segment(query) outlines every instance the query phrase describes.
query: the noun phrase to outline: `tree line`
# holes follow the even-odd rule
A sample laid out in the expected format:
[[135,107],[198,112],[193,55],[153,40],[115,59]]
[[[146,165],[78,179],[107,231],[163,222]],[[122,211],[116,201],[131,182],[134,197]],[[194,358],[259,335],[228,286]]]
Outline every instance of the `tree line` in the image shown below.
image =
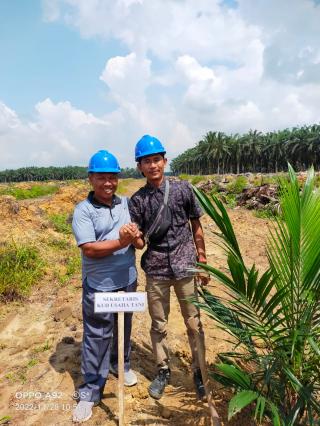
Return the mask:
[[[62,180],[84,179],[88,177],[87,167],[76,166],[56,167],[28,167],[16,169],[11,169],[0,171],[0,183],[10,182],[35,181]],[[141,178],[141,174],[136,168],[125,168],[121,169],[120,178]]]
[[286,171],[288,162],[298,171],[305,170],[312,165],[318,170],[320,169],[320,125],[316,124],[308,126],[298,127],[265,133],[253,130],[241,135],[237,134],[229,135],[222,132],[209,131],[194,147],[187,150],[171,161],[170,167],[174,175],[183,173],[192,174],[206,174],[243,173],[247,172],[276,173],[280,171]]

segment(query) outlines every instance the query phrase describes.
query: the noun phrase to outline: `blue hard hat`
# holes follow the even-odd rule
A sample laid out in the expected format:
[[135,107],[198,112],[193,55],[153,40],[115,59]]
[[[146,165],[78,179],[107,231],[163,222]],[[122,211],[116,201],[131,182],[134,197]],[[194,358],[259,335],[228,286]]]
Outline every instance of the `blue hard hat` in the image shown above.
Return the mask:
[[101,173],[105,172],[108,173],[118,173],[121,171],[120,168],[118,161],[114,155],[109,152],[105,150],[100,150],[91,157],[89,161],[88,172],[92,172]]
[[137,143],[135,149],[135,157],[136,161],[138,161],[143,157],[156,154],[161,153],[165,154],[166,153],[165,149],[160,141],[156,138],[152,136],[148,135],[144,135]]

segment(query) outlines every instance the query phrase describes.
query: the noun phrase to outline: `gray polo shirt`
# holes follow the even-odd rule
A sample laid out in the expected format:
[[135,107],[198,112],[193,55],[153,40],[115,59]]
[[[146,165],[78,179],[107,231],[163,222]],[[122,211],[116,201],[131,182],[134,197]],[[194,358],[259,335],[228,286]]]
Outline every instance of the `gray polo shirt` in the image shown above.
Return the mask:
[[[109,240],[114,240],[119,238],[119,229],[124,225],[131,221],[126,197],[113,196],[112,204],[110,207],[99,203],[93,198],[93,192],[90,192],[87,199],[81,202],[76,206],[73,217],[72,227],[78,246],[90,242]],[[135,248],[131,245],[102,258],[89,258],[82,253],[82,278],[91,287],[100,291],[112,291],[132,284],[137,278],[137,274],[135,264]]]

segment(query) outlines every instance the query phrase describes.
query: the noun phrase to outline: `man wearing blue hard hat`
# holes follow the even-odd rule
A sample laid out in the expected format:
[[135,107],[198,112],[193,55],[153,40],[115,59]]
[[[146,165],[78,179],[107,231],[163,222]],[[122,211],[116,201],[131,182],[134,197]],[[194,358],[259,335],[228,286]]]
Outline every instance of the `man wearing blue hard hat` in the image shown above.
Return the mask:
[[[120,168],[117,160],[110,152],[102,150],[94,154],[89,161],[89,180],[93,189],[85,200],[77,205],[74,212],[72,226],[77,243],[82,253],[82,271],[83,293],[82,302],[83,322],[82,373],[85,381],[79,388],[79,401],[73,413],[73,422],[83,422],[91,418],[93,406],[100,402],[109,371],[116,375],[118,366],[117,341],[117,319],[114,313],[94,313],[94,296],[95,292],[135,291],[137,284],[137,275],[135,265],[135,250],[133,246],[141,247],[143,244],[137,227],[131,223],[128,207],[127,198],[116,195]],[[137,376],[130,368],[130,341],[132,314],[126,312],[125,317],[124,345],[125,373],[125,385],[132,386],[137,383]]]
[[[158,139],[145,134],[138,142],[135,149],[135,157],[139,169],[147,179],[146,185],[136,192],[129,201],[129,210],[132,221],[137,224],[143,235],[147,248],[141,259],[141,265],[146,274],[148,303],[149,312],[152,320],[150,335],[157,366],[157,373],[155,378],[149,386],[149,394],[156,399],[160,399],[171,377],[169,352],[166,340],[167,334],[167,325],[170,308],[170,288],[173,287],[179,302],[186,327],[192,355],[192,366],[194,383],[198,397],[202,399],[205,395],[193,325],[199,333],[204,346],[204,335],[201,323],[199,309],[187,301],[188,298],[196,296],[195,278],[191,270],[195,268],[196,261],[206,263],[206,256],[203,232],[199,218],[202,212],[196,200],[191,186],[187,181],[171,180],[165,178],[164,171],[167,161],[165,157],[166,150]],[[203,284],[207,283],[207,277],[201,277]]]

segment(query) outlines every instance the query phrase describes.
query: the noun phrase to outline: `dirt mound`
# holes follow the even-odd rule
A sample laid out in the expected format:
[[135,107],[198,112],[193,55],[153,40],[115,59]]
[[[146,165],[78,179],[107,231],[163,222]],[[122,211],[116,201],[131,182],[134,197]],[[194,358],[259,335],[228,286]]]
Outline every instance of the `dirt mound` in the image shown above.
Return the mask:
[[6,219],[13,216],[18,214],[20,210],[20,207],[19,202],[16,201],[15,197],[7,195],[3,195],[5,196],[0,196],[0,216],[2,219]]
[[74,183],[68,186],[66,185],[61,187],[56,194],[40,203],[42,209],[52,214],[59,213],[72,212],[76,204],[81,201],[87,196],[89,189],[89,184],[83,182],[79,183]]

